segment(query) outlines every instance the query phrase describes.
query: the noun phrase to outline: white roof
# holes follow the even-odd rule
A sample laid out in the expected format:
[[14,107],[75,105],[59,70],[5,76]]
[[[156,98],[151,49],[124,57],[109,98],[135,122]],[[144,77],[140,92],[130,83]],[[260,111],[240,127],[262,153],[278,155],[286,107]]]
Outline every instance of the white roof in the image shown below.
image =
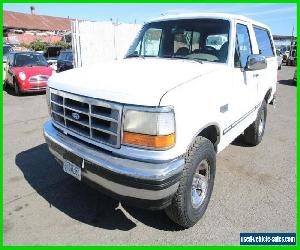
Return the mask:
[[239,20],[252,23],[258,26],[263,27],[269,29],[268,26],[262,23],[258,22],[254,20],[241,15],[232,14],[226,13],[179,13],[181,14],[164,15],[160,17],[152,19],[149,22],[165,21],[170,20],[186,19],[203,18],[217,18],[231,20]]

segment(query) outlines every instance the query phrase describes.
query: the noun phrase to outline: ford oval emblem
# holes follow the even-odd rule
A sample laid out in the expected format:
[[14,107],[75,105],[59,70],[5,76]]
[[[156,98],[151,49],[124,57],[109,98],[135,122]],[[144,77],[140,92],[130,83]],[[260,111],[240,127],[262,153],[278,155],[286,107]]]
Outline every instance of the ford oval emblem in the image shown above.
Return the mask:
[[79,120],[80,119],[80,115],[78,113],[74,112],[73,111],[72,116],[75,120]]

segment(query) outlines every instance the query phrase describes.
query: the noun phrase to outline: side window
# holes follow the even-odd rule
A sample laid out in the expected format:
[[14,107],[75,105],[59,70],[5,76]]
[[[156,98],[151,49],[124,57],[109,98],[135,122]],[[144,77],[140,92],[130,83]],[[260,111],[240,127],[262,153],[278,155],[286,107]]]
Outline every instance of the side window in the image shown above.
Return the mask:
[[260,54],[266,57],[272,57],[274,56],[274,52],[273,45],[271,41],[269,32],[266,30],[261,28],[255,27],[254,26],[254,30],[259,50],[259,54]]
[[194,53],[198,51],[200,48],[200,34],[201,33],[197,32],[194,31],[192,35],[192,52],[194,52]]
[[228,34],[218,34],[216,35],[211,35],[207,36],[206,40],[206,44],[204,45],[209,46],[215,48],[216,50],[220,50],[223,44],[226,44],[224,43],[228,42]]
[[153,28],[149,28],[145,33],[142,41],[140,54],[144,56],[157,56],[159,55],[160,43],[162,32],[162,30],[161,29]]
[[246,65],[248,56],[252,54],[252,50],[251,43],[247,26],[246,25],[238,24],[237,23],[236,32],[236,38],[235,58],[235,67],[237,67],[244,68]]
[[184,32],[179,32],[174,34],[174,45],[173,52],[175,55],[184,56],[193,52],[194,53],[199,53],[200,45],[200,33],[196,31],[190,31],[184,30]]

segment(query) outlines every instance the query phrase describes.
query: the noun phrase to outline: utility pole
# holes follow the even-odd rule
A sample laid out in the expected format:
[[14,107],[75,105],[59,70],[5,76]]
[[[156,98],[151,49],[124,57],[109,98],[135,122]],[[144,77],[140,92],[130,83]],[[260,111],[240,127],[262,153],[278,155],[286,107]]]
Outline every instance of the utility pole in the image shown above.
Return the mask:
[[294,31],[294,26],[293,24],[292,33],[291,40],[290,53],[292,50],[293,45]]

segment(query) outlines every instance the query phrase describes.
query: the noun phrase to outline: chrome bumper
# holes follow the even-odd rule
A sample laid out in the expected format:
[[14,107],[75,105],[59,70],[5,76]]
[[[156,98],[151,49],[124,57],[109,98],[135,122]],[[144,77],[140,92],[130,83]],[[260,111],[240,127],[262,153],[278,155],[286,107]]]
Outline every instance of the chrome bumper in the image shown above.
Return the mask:
[[134,160],[127,158],[121,158],[107,151],[102,150],[73,138],[59,131],[53,126],[51,121],[44,123],[44,135],[50,151],[61,163],[67,154],[70,154],[77,158],[84,159],[85,164],[82,170],[82,181],[86,180],[101,187],[118,196],[151,201],[164,200],[171,197],[177,190],[181,174],[184,164],[184,159],[181,157],[168,162],[156,163],[152,163]]

